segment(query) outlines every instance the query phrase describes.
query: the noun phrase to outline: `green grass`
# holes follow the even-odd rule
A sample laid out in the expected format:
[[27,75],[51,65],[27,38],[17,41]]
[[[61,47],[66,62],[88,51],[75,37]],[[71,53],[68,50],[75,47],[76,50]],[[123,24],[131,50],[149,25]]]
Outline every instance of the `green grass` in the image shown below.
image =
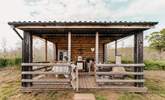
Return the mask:
[[128,92],[124,93],[117,99],[120,100],[146,100],[144,96],[142,94],[130,93],[126,93]]
[[[39,93],[41,92],[36,92],[24,94],[19,91],[20,85],[20,81],[18,81],[20,77],[18,79],[19,70],[15,67],[10,67],[8,68],[2,68],[1,72],[0,73],[1,78],[2,80],[4,76],[4,83],[0,84],[0,100],[7,100],[12,98],[13,96],[17,98],[20,98],[20,100],[24,100],[21,98],[26,98],[30,100],[67,100],[69,98],[68,100],[71,100],[71,99],[73,96],[74,92],[68,91],[61,91],[49,92],[45,92]],[[162,77],[160,79],[147,77],[145,79],[145,85],[148,89],[148,92],[143,94],[131,93],[123,92],[119,92],[101,91],[91,91],[89,92],[95,94],[96,100],[110,100],[107,98],[115,97],[119,99],[117,100],[150,100],[149,96],[157,96],[161,98],[165,99],[165,86],[163,76],[159,75]],[[16,78],[17,75],[17,79],[12,80],[10,79]],[[160,100],[155,98],[151,100]],[[12,72],[10,71],[13,70]],[[6,80],[7,79],[9,80]]]
[[3,85],[5,86],[0,87],[0,100],[8,100],[8,97],[12,97],[11,96],[16,94],[18,91],[17,91],[20,84],[19,83],[21,82],[10,82],[6,84]]
[[101,95],[96,95],[96,100],[107,100],[106,97],[105,97]]
[[149,93],[157,94],[158,95],[165,98],[165,87],[161,85],[161,81],[152,80],[146,79],[145,85],[148,89]]

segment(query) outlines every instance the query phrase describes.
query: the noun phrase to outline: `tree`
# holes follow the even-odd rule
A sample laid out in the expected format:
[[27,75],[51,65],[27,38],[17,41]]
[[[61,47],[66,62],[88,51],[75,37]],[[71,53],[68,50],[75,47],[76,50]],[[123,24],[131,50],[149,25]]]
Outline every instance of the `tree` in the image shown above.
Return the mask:
[[159,51],[160,55],[160,60],[162,58],[161,55],[162,53],[165,49],[165,29],[162,29],[162,30],[158,32],[154,32],[149,35],[150,36],[147,36],[148,41],[149,39],[150,46],[149,44],[150,47],[155,49]]

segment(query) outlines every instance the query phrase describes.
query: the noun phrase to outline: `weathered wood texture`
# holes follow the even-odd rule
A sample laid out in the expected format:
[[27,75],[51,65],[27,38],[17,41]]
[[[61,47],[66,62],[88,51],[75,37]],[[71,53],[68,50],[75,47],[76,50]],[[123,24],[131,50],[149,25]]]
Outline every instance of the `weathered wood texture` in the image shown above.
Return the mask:
[[[134,79],[133,77],[138,76],[142,76],[145,74],[141,71],[138,71],[140,70],[134,72],[134,70],[129,71],[125,69],[129,68],[140,69],[145,66],[143,65],[145,64],[96,64],[96,76],[95,74],[96,78],[96,82],[99,86],[99,84],[103,85],[101,84],[107,84],[105,83],[111,84],[106,86],[114,86],[113,82],[114,83],[117,84],[121,84],[122,82],[122,86],[126,86],[125,83],[134,85],[135,84],[133,83],[140,84],[144,83],[144,79],[142,78],[138,78]],[[124,71],[113,71],[113,68],[119,68],[117,67],[122,67],[126,70]],[[144,87],[142,86],[137,86],[135,85],[137,87]]]
[[[100,33],[96,32],[95,41],[95,61],[97,65],[99,62],[99,34]],[[103,53],[102,52],[102,54],[103,54]]]
[[144,66],[142,67],[146,66],[142,63],[140,64],[96,64],[97,67],[108,67],[106,68],[115,67],[139,67]]
[[[91,48],[95,48],[95,36],[83,36],[75,37],[77,36],[72,36],[71,39],[71,55],[72,53],[71,57],[72,61],[76,61],[78,56],[87,57],[85,58],[90,57],[95,58],[95,51],[93,52],[92,53]],[[67,50],[68,48],[68,37],[66,36],[61,37],[59,36],[57,37],[49,38],[49,40],[56,44],[57,44],[58,51],[59,50]],[[111,37],[101,37],[100,35],[99,40],[99,61],[102,62],[103,62],[103,46],[104,46],[103,44],[113,41],[111,39]],[[74,34],[73,32],[72,34]]]
[[[97,89],[101,90],[99,89],[104,89],[119,91],[135,92],[146,92],[147,90],[147,88],[145,87],[136,87],[132,85],[125,85],[127,86],[123,85],[119,85],[121,86],[117,85],[116,86],[114,85],[107,85],[109,86],[105,85],[99,85],[97,84],[94,76],[88,75],[80,75],[79,78],[79,90],[82,91],[80,90],[91,89]],[[118,81],[122,82],[124,81],[118,80],[116,81],[120,82]],[[130,82],[132,81],[127,81]]]
[[[143,32],[140,32],[136,34],[134,36],[134,63],[143,63]],[[143,66],[141,67],[136,67],[134,68],[134,72],[143,72],[144,68]],[[135,81],[135,86],[139,87],[143,87],[144,85],[144,83],[143,82],[139,83],[136,83]],[[135,77],[133,78],[138,79],[143,79],[143,75],[135,75]]]
[[69,66],[71,64],[67,63],[23,63],[20,65],[25,66]]
[[[25,84],[29,83],[34,84],[29,87],[25,86],[21,86],[24,87],[26,87],[26,89],[29,89],[34,87],[35,89],[39,88],[37,89],[43,88],[41,89],[47,88],[52,85],[56,87],[56,89],[63,88],[61,87],[57,87],[62,85],[64,89],[65,88],[71,87],[71,79],[72,81],[71,72],[71,67],[69,63],[22,63],[22,67],[32,67],[32,70],[23,70],[21,74],[23,75],[21,76],[28,76],[28,75],[32,76],[36,76],[37,77],[29,78],[22,78],[21,81],[23,83],[27,83]],[[49,66],[50,67],[54,67],[52,68],[56,67],[60,68],[61,67],[68,67],[68,70],[66,71],[62,71],[58,72],[58,71],[56,72],[55,70],[51,71],[52,70],[48,71],[42,70],[37,71],[33,70],[34,68],[33,69],[34,65],[36,67],[38,67],[42,69],[45,67]],[[61,75],[67,75],[67,77],[62,77],[64,78],[57,77]],[[68,86],[63,86],[66,85]],[[46,84],[46,88],[45,86]]]
[[[24,32],[24,40],[22,42],[22,62],[25,63],[31,63],[32,61],[32,34],[28,32]],[[22,71],[32,71],[32,66],[22,66]],[[22,86],[25,87],[27,87],[32,86],[32,82],[22,82]],[[32,75],[28,74],[30,75],[22,75],[22,79],[32,79]]]
[[48,61],[48,43],[46,38],[45,41],[45,61]]
[[71,62],[71,45],[72,47],[71,42],[71,32],[68,32],[68,62]]

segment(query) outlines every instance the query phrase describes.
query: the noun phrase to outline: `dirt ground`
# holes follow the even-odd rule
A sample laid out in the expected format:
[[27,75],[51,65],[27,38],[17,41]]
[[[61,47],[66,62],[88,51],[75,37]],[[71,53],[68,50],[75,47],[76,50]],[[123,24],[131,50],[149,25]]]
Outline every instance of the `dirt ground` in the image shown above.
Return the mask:
[[[38,93],[40,92],[26,93],[21,93],[19,89],[20,87],[20,71],[18,68],[14,67],[7,67],[5,68],[0,68],[0,100],[72,100],[74,93],[70,91],[62,91],[46,92]],[[148,87],[148,92],[143,94],[139,94],[122,92],[116,92],[104,90],[100,91],[88,91],[85,93],[93,93],[96,97],[97,100],[165,100],[165,71],[145,71],[145,80],[146,78],[145,86]]]

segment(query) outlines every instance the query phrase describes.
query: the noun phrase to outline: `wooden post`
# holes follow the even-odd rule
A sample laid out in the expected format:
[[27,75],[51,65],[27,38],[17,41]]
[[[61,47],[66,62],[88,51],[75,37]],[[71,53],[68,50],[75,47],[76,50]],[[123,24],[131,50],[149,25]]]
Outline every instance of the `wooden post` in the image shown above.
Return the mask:
[[58,60],[56,58],[57,55],[56,54],[56,45],[57,44],[53,43],[53,57],[54,61]]
[[47,54],[47,39],[45,39],[45,61],[47,62],[48,61]]
[[95,56],[96,64],[100,63],[99,62],[99,34],[100,33],[96,32],[96,39],[95,37],[96,41],[95,44],[96,42],[95,47],[96,50],[95,51]]
[[[24,38],[22,42],[22,62],[25,63],[31,63],[32,61],[32,34],[28,32],[24,32]],[[22,66],[22,71],[32,71],[32,66]],[[22,87],[28,87],[32,86],[32,82],[22,82]],[[32,75],[30,74],[26,75],[28,74],[24,74],[23,76],[22,74],[22,79],[32,79]]]
[[107,46],[106,42],[104,45],[103,43],[103,62],[106,63],[107,63],[108,59]]
[[103,42],[103,49],[102,47],[103,51],[103,64],[105,61],[105,44]]
[[[135,34],[134,37],[134,63],[143,63],[143,32],[142,32]],[[136,72],[143,72],[144,68],[145,67],[135,67],[134,70]],[[144,83],[135,83],[135,86],[138,87],[143,87],[144,85]],[[135,77],[133,78],[138,79],[143,79],[143,75],[135,75]]]
[[56,42],[56,61],[58,61],[58,44]]
[[118,54],[117,49],[117,40],[115,40],[115,58]]
[[68,32],[68,61],[70,64],[71,60],[71,32]]

